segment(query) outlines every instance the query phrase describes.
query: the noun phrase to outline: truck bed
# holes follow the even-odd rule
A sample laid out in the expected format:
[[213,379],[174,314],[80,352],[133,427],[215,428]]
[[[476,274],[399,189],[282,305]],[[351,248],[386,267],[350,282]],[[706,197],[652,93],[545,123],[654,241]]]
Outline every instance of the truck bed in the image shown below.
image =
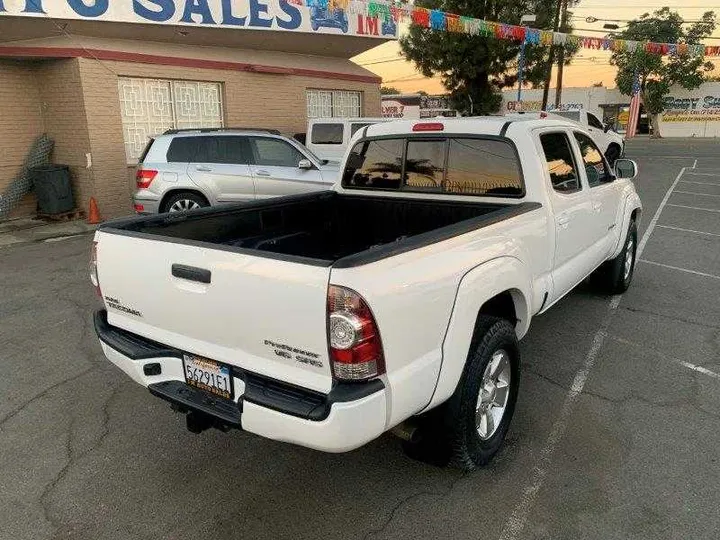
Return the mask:
[[538,207],[535,203],[505,204],[428,200],[382,196],[360,196],[340,194],[335,192],[322,192],[312,194],[258,201],[238,206],[205,209],[188,214],[173,214],[129,219],[106,224],[102,228],[120,234],[160,237],[169,242],[211,245],[215,248],[290,260],[323,266],[349,267],[367,263],[467,232]]

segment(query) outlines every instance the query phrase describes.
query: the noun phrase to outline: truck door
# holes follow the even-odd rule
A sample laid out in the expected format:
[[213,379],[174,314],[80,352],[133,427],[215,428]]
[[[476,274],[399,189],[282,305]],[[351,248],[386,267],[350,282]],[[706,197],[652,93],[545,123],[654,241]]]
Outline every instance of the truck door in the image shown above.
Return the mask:
[[553,297],[550,302],[557,300],[568,292],[592,270],[598,255],[593,255],[594,245],[597,241],[594,228],[592,202],[587,186],[583,184],[575,156],[573,152],[568,132],[552,128],[539,134],[541,146],[545,158],[549,197],[555,226],[555,248],[553,270]]

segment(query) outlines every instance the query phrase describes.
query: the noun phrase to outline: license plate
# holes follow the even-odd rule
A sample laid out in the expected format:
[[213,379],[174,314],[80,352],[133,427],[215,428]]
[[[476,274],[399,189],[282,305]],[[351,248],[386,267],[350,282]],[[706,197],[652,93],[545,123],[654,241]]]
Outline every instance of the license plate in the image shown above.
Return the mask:
[[229,367],[216,361],[193,355],[185,354],[183,360],[186,383],[198,388],[227,399],[233,399],[233,391],[231,371]]

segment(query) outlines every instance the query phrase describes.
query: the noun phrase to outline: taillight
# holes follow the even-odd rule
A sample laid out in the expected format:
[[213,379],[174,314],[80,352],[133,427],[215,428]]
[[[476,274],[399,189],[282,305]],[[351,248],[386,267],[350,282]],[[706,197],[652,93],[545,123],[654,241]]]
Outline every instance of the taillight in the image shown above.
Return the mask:
[[414,132],[441,131],[445,130],[444,129],[444,124],[437,122],[434,123],[428,122],[424,123],[418,123],[413,125],[412,130]]
[[157,170],[143,169],[138,169],[136,173],[136,183],[138,189],[147,189],[150,185],[155,177],[157,176],[158,172]]
[[360,295],[347,288],[330,285],[328,293],[327,307],[328,315],[328,344],[335,378],[340,380],[357,381],[369,379],[385,373],[385,365],[380,333],[370,308]]
[[90,274],[90,280],[94,287],[98,296],[102,297],[98,274],[97,265],[97,240],[92,243],[90,262],[89,266]]

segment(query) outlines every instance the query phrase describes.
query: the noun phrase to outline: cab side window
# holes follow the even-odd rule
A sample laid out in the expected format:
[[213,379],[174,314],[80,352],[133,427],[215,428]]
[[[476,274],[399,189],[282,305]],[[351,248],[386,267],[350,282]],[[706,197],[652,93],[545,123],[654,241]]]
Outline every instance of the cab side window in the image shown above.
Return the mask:
[[590,113],[587,113],[588,123],[590,126],[599,129],[603,130],[604,128],[603,124],[600,121],[596,116]]
[[590,138],[584,134],[576,132],[574,134],[580,149],[588,181],[589,187],[595,187],[613,180],[613,177],[609,170],[600,150]]
[[540,136],[540,141],[544,152],[547,170],[554,190],[561,193],[572,193],[580,190],[581,186],[577,169],[572,153],[570,143],[566,134],[562,132],[555,133],[545,133]]

